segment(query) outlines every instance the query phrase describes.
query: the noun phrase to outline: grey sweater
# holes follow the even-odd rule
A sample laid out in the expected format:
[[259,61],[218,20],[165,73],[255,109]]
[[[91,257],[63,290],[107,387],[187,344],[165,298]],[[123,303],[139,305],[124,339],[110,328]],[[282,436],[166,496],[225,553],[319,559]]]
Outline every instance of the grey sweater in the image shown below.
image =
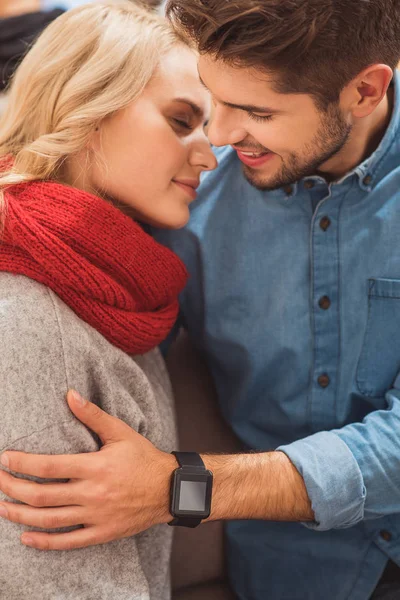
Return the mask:
[[[65,400],[67,389],[73,388],[102,407],[105,411],[122,419],[164,451],[171,451],[176,445],[174,417],[171,390],[163,360],[157,349],[143,356],[131,357],[112,345],[99,333],[83,321],[48,288],[25,277],[0,272],[0,403],[0,453],[7,449],[48,454],[96,451],[100,447],[97,438],[72,415]],[[22,546],[18,537],[25,528],[0,518],[0,600],[166,600],[170,598],[169,565],[172,531],[167,525],[157,526],[139,535],[107,544],[73,551],[45,552]],[[6,499],[0,492],[0,500]]]

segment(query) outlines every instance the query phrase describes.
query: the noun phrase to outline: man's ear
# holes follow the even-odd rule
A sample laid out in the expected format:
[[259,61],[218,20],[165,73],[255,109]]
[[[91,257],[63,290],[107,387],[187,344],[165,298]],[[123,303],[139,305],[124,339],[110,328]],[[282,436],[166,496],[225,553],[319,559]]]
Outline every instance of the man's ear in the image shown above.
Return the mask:
[[388,65],[380,64],[374,64],[364,70],[348,84],[342,93],[346,103],[350,108],[354,117],[359,118],[363,118],[369,116],[381,102],[387,92],[388,88],[393,77],[393,71]]

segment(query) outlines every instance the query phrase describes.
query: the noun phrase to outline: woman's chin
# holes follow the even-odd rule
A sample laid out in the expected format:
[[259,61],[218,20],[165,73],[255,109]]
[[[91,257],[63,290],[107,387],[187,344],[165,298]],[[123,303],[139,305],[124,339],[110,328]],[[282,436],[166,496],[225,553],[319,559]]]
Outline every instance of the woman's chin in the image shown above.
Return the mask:
[[162,229],[171,229],[171,230],[183,228],[188,222],[190,217],[190,213],[188,209],[172,215],[164,215],[161,217],[145,218],[141,219],[148,224],[155,227]]

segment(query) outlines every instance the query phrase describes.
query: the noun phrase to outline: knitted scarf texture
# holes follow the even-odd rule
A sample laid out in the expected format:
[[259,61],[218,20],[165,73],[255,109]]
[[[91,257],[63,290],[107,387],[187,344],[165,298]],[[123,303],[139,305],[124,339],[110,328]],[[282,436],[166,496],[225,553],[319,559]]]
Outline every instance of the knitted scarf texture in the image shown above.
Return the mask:
[[54,182],[35,182],[13,186],[6,191],[7,210],[4,233],[0,242],[0,271],[24,275],[49,287],[82,319],[99,331],[108,341],[129,354],[142,354],[152,349],[165,339],[173,326],[178,315],[178,295],[187,282],[187,272],[182,262],[173,252],[159,244],[142,229],[140,225],[103,199],[89,193]]

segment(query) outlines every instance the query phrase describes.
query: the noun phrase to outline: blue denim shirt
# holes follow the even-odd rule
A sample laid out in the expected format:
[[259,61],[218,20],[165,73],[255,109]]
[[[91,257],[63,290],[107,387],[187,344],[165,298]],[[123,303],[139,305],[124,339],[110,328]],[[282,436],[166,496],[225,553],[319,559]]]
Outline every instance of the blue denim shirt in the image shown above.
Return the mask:
[[189,225],[179,232],[159,233],[157,238],[174,249],[184,260],[192,276],[181,300],[182,314],[191,337],[205,353],[216,384],[222,414],[247,447],[259,450],[279,449],[288,455],[304,478],[316,519],[312,524],[240,521],[228,524],[228,553],[231,581],[240,600],[366,600],[376,586],[389,556],[400,565],[400,332],[400,76],[395,77],[395,110],[383,141],[371,157],[333,185],[318,177],[308,177],[292,186],[269,192],[258,191],[245,180],[237,155],[229,146],[218,150],[219,169],[204,176],[199,197],[193,206]]
[[85,4],[96,0],[41,0],[41,6],[42,10],[50,10],[56,8],[61,8],[68,9]]

